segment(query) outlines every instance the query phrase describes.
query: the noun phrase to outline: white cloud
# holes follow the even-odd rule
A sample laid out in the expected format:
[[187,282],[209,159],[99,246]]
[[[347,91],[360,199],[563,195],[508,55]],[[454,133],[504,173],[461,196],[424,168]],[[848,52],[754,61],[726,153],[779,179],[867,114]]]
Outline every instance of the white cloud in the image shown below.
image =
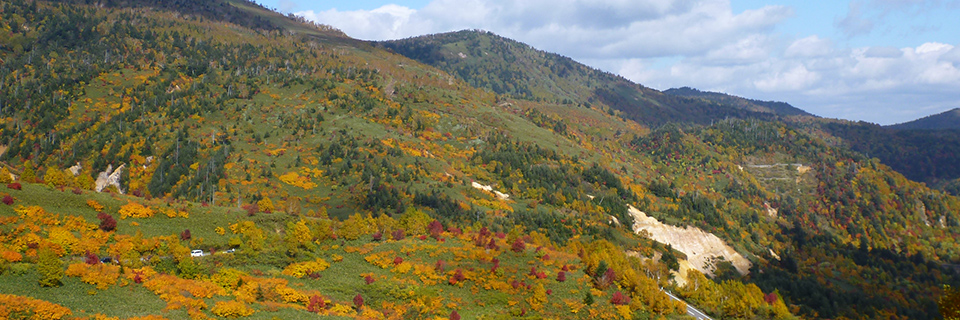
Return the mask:
[[843,18],[839,18],[835,20],[835,26],[843,32],[848,37],[852,37],[870,33],[874,27],[874,22],[871,18],[864,17],[864,4],[860,1],[850,1],[849,8],[847,15]]
[[332,25],[357,38],[372,40],[384,40],[465,29],[483,29],[526,42],[539,48],[582,58],[617,57],[627,55],[646,57],[703,53],[715,48],[736,44],[744,40],[743,35],[763,33],[793,14],[792,9],[782,6],[768,6],[734,15],[727,0],[656,0],[639,2],[622,0],[598,1],[572,0],[539,0],[523,1],[501,0],[435,0],[422,9],[417,10],[391,5],[376,9],[341,12],[334,9],[320,12],[307,11],[295,13],[315,21]]
[[817,73],[809,71],[804,65],[796,65],[789,69],[775,73],[754,82],[757,89],[764,91],[797,91],[804,90],[808,88],[821,78]]
[[817,58],[827,56],[833,54],[834,48],[834,44],[829,39],[823,39],[816,35],[812,35],[795,41],[789,45],[784,53],[784,56],[790,58]]
[[[934,42],[903,48],[876,46],[847,49],[826,35],[787,35],[776,32],[776,27],[794,15],[794,9],[784,6],[770,6],[734,13],[728,0],[527,0],[435,0],[419,10],[390,4],[373,10],[297,12],[308,19],[338,27],[357,39],[384,40],[466,29],[485,29],[547,51],[556,52],[658,89],[686,86],[760,99],[786,101],[810,112],[824,116],[871,121],[885,124],[906,121],[960,105],[956,90],[960,85],[960,49],[953,45]],[[850,13],[834,22],[849,37],[872,32],[879,8],[927,8],[932,6],[909,0],[857,0],[850,3]]]

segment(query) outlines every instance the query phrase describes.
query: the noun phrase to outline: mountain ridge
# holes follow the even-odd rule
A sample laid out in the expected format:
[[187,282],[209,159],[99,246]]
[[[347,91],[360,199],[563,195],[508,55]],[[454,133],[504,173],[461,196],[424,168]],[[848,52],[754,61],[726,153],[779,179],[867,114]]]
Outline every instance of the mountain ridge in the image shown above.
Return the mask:
[[584,65],[570,58],[536,49],[526,44],[497,35],[487,31],[464,30],[460,31],[420,36],[398,40],[375,42],[380,46],[426,64],[434,66],[460,77],[472,85],[516,98],[552,101],[558,103],[586,106],[601,104],[620,113],[625,117],[649,126],[659,126],[669,122],[679,122],[704,125],[725,118],[754,118],[771,120],[797,112],[779,113],[777,108],[763,108],[752,110],[739,106],[669,94],[630,81],[620,76]]
[[815,116],[804,110],[795,107],[786,102],[774,101],[763,101],[735,96],[728,94],[716,92],[704,91],[689,87],[682,87],[680,88],[673,88],[663,91],[666,94],[691,97],[697,97],[724,103],[741,106],[741,107],[761,112],[774,113],[787,116]]
[[953,108],[953,109],[936,114],[926,116],[921,118],[906,122],[885,126],[887,128],[901,130],[956,130],[960,129],[960,108]]

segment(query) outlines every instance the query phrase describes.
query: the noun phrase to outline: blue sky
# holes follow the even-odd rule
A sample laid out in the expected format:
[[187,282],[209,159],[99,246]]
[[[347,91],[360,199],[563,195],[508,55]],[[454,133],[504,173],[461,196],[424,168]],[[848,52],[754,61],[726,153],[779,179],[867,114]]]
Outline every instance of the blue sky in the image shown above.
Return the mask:
[[758,99],[785,101],[820,116],[889,124],[898,123],[960,107],[960,5],[960,0],[863,0],[841,1],[673,0],[474,0],[340,1],[258,0],[260,4],[339,28],[352,37],[369,40],[385,40],[466,29],[487,30],[562,55],[657,89],[686,86]]

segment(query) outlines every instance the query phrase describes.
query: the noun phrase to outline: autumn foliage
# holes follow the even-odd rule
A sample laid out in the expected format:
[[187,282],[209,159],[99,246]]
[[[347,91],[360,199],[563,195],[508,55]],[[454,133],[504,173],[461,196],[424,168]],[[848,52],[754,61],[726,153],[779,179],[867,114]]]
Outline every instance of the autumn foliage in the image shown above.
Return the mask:
[[9,319],[16,315],[22,316],[26,314],[33,315],[32,319],[63,319],[73,314],[69,309],[60,305],[41,300],[21,296],[6,294],[0,294],[0,318]]
[[147,218],[151,217],[155,214],[155,210],[138,203],[134,202],[129,202],[129,203],[121,207],[118,213],[119,213],[122,219],[127,218]]

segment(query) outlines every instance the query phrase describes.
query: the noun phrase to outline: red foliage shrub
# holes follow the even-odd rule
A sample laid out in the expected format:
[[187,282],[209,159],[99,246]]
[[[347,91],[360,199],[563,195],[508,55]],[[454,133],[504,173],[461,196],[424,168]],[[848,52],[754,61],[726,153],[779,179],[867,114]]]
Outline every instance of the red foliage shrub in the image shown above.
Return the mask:
[[361,309],[364,303],[364,300],[359,293],[353,298],[353,302],[356,307],[358,310]]
[[564,265],[561,270],[565,272],[571,271],[570,270],[569,265]]
[[131,190],[131,195],[137,197],[143,197],[143,193],[141,189],[137,189],[132,191]]
[[559,282],[565,282],[566,280],[566,272],[562,271],[560,271],[559,273],[558,271],[557,280]]
[[443,231],[443,227],[441,223],[437,220],[433,220],[428,226],[428,230],[431,237],[435,239],[439,239],[440,235]]
[[438,260],[435,265],[435,270],[438,272],[444,272],[445,266],[446,263],[442,260]]
[[617,291],[612,295],[611,300],[611,304],[618,305],[628,305],[630,302],[630,297],[626,295],[625,295],[619,291]]
[[84,259],[84,262],[89,265],[94,265],[100,263],[100,261],[96,254],[93,253],[89,251],[86,251]]
[[248,216],[253,216],[258,212],[260,211],[259,206],[255,203],[251,203],[253,204],[248,204],[243,206],[243,208],[246,212]]
[[521,283],[514,279],[510,284],[513,289],[515,289],[519,288],[520,284]]
[[404,239],[405,237],[405,231],[402,229],[398,229],[392,233],[392,237],[393,239],[398,241]]
[[520,238],[518,238],[512,243],[511,247],[511,251],[519,253],[519,252],[523,252],[525,249],[525,245],[524,241]]
[[765,295],[764,297],[764,301],[767,303],[772,305],[773,304],[777,301],[778,297],[776,293],[772,292],[770,293]]
[[311,296],[308,304],[307,309],[309,312],[318,313],[322,310],[326,308],[326,304],[323,298],[317,295],[312,295],[314,296]]
[[73,188],[72,192],[77,195],[78,195],[82,194],[82,190],[79,188]]
[[528,275],[535,276],[536,276],[538,272],[537,271],[535,266],[532,266]]
[[427,238],[427,236],[425,235],[421,235],[417,238],[420,240],[426,240]]
[[549,254],[545,254],[542,258],[542,260],[550,260],[550,256]]
[[552,289],[547,289],[546,292],[547,295],[552,295]]
[[101,212],[97,216],[101,221],[99,227],[101,230],[109,232],[109,231],[113,231],[116,229],[117,221],[112,216],[112,215]]
[[366,284],[371,284],[375,282],[375,280],[372,276],[368,275],[364,278]]
[[383,234],[382,231],[378,231],[372,235],[374,241],[381,241],[382,239]]
[[192,237],[191,232],[189,229],[185,229],[180,235],[180,239],[183,241],[190,240]]
[[485,248],[491,250],[499,250],[499,246],[496,244],[495,239],[490,239],[490,241],[486,244]]
[[456,310],[454,310],[449,317],[449,320],[460,320],[461,318],[459,314],[458,314]]
[[482,238],[485,238],[490,236],[491,234],[489,230],[485,227],[482,227],[479,232],[479,236]]
[[21,184],[17,182],[15,182],[7,184],[7,188],[17,190],[22,190],[22,188]]
[[9,195],[5,195],[2,200],[3,203],[7,205],[11,205],[14,203],[14,199],[13,197]]
[[143,282],[142,276],[140,272],[136,272],[133,279],[135,283],[140,284]]
[[455,236],[458,236],[463,234],[462,229],[451,226],[450,225],[447,229],[448,232]]
[[506,236],[506,234],[502,232],[497,232],[496,235],[496,237],[500,239],[504,239]]
[[463,276],[462,269],[457,268],[459,269],[456,269],[455,274],[449,279],[449,283],[452,285],[462,281],[466,279],[465,278],[464,274]]
[[611,283],[617,280],[617,276],[615,272],[612,268],[608,268],[604,274],[603,277],[606,283],[607,282]]
[[395,259],[393,261],[394,265],[398,265],[402,263],[403,262],[403,258],[399,257],[395,257]]

